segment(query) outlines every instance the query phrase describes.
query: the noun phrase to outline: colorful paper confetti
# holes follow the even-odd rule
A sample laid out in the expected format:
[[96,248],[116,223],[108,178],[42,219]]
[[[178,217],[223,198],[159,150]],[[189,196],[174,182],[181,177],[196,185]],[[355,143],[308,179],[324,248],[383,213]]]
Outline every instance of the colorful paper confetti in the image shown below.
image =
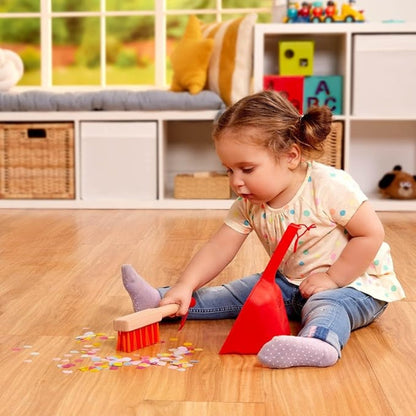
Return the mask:
[[[189,358],[195,354],[203,351],[202,348],[194,348],[192,342],[186,341],[183,345],[168,349],[168,351],[158,353],[154,356],[139,355],[139,351],[132,356],[118,355],[118,354],[102,356],[101,349],[101,343],[114,340],[116,336],[103,333],[96,333],[92,331],[87,331],[75,338],[78,346],[70,349],[59,356],[51,358],[51,362],[64,374],[73,374],[76,372],[99,372],[107,370],[117,371],[127,368],[142,370],[152,367],[164,367],[168,369],[183,372],[197,364],[199,360]],[[33,358],[40,355],[40,351],[27,351],[33,347],[30,345],[12,347],[12,351],[25,354],[23,361],[25,363],[31,363]],[[178,341],[178,338],[170,338],[168,342]],[[167,348],[165,342],[161,340],[160,344]]]

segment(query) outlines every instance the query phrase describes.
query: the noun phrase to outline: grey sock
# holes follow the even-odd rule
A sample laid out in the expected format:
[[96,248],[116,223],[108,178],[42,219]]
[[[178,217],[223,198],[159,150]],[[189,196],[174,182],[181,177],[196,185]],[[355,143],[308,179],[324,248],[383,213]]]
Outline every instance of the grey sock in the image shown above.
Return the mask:
[[264,345],[258,354],[258,359],[264,365],[271,368],[284,368],[302,366],[325,367],[334,365],[338,359],[338,352],[331,344],[316,338],[312,338],[292,336],[276,336]]
[[130,296],[133,304],[134,311],[138,311],[159,306],[161,297],[158,291],[139,275],[131,265],[125,264],[127,265],[122,265],[121,271],[122,275],[123,284]]

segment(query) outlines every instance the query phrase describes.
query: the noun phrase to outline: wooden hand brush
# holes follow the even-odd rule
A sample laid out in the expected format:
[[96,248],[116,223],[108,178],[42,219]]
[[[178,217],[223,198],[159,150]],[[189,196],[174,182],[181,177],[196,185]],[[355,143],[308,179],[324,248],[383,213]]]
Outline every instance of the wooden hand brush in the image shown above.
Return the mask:
[[[154,308],[147,309],[117,318],[113,322],[113,327],[118,333],[116,350],[124,352],[130,352],[160,342],[159,322],[165,317],[176,314],[179,308],[179,304],[169,304]],[[179,331],[183,327],[188,314],[182,317]],[[195,299],[192,297],[190,307],[195,306]]]

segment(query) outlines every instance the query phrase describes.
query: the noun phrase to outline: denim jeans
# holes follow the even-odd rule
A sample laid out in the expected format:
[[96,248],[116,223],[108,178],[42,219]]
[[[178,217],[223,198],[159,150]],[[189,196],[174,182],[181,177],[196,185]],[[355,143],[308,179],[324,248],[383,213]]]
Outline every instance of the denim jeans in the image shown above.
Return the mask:
[[[289,319],[301,321],[301,329],[297,336],[318,338],[333,345],[341,357],[341,351],[348,340],[352,331],[369,324],[385,310],[387,303],[376,299],[355,289],[347,287],[323,291],[313,295],[308,299],[302,298],[298,286],[291,283],[278,271],[274,280],[281,290],[285,306]],[[188,319],[200,320],[213,319],[231,319],[237,317],[251,291],[262,274],[254,274],[252,275],[220,286],[210,287],[204,287],[196,291],[193,295],[196,301],[196,306],[190,309]],[[162,298],[169,288],[166,287],[158,289]]]

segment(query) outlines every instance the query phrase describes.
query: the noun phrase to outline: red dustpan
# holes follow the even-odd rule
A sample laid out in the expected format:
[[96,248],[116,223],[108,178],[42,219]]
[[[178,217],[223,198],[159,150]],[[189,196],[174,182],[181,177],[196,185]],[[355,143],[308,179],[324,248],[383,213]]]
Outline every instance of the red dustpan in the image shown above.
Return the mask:
[[249,296],[243,306],[232,328],[219,353],[222,354],[232,353],[241,354],[257,354],[264,344],[277,335],[290,335],[290,328],[281,292],[278,286],[275,282],[275,274],[283,258],[291,243],[301,226],[293,223],[288,226],[261,277],[252,290]]

